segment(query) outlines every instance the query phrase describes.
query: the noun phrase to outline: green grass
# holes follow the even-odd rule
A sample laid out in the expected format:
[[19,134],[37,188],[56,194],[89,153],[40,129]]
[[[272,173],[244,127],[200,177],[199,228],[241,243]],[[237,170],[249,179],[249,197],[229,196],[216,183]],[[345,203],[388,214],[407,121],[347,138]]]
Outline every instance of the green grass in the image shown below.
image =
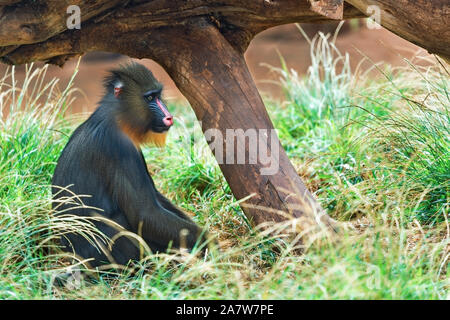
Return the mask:
[[65,114],[71,95],[70,87],[60,92],[55,81],[47,81],[44,69],[29,68],[27,81],[20,85],[15,84],[14,69],[0,80],[0,107],[5,115],[0,123],[0,299],[75,298],[180,299],[448,299],[449,279],[448,259],[449,237],[449,114],[448,73],[438,62],[423,68],[414,65],[396,70],[379,65],[380,77],[352,73],[349,67],[348,57],[340,53],[324,35],[311,41],[312,65],[306,77],[300,77],[283,62],[278,71],[285,94],[285,101],[265,101],[282,142],[298,172],[332,217],[346,223],[338,242],[321,236],[304,238],[304,254],[295,255],[288,241],[260,232],[249,225],[210,152],[193,113],[188,106],[169,106],[177,118],[165,149],[145,148],[144,153],[158,188],[177,204],[192,214],[194,220],[217,236],[221,249],[204,259],[188,254],[158,254],[118,271],[119,275],[113,279],[103,271],[70,287],[54,285],[55,277],[72,267],[54,241],[61,233],[76,229],[85,233],[95,232],[90,223],[73,217],[54,218],[50,209],[50,183],[55,163],[71,132],[81,120]]
[[[374,80],[367,76],[368,72],[359,76],[351,74],[348,56],[343,54],[322,34],[311,42],[311,65],[306,78],[299,78],[294,70],[289,70],[282,59],[282,68],[271,68],[280,75],[280,82],[287,98],[281,108],[277,103],[269,103],[272,116],[288,154],[299,166],[299,172],[305,174],[315,182],[312,186],[323,201],[330,213],[339,218],[357,216],[364,196],[379,194],[380,189],[389,191],[401,187],[406,187],[411,203],[407,214],[410,219],[416,218],[422,223],[431,224],[444,221],[448,216],[448,205],[450,193],[450,133],[448,71],[435,61],[433,67],[419,67],[410,63],[408,68],[392,70],[387,66],[374,66],[382,77]],[[366,188],[369,179],[376,180],[369,182],[380,184]],[[375,205],[379,200],[371,198],[367,201]]]

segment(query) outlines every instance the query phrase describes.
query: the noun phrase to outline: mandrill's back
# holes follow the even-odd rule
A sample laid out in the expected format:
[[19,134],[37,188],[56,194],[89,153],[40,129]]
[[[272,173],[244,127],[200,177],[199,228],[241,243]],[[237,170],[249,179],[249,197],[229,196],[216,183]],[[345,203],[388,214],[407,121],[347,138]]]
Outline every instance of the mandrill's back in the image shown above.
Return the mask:
[[[130,142],[123,138],[115,128],[116,124],[105,115],[106,109],[100,106],[88,119],[75,130],[61,154],[56,166],[52,180],[53,207],[56,216],[73,215],[87,217],[103,217],[113,221],[129,231],[138,232],[132,229],[118,204],[118,194],[114,192],[114,177],[116,173],[111,170],[120,158],[133,162],[141,160],[140,155]],[[129,259],[139,259],[139,251],[137,245],[126,238],[120,237],[113,245],[112,258],[100,251],[99,247],[108,248],[108,244],[97,237],[97,248],[92,245],[85,237],[77,233],[70,233],[61,238],[65,251],[75,252],[83,258],[96,258],[89,263],[93,267],[106,263],[126,264]],[[94,219],[90,220],[103,233],[111,239],[119,230],[113,224],[109,224]]]

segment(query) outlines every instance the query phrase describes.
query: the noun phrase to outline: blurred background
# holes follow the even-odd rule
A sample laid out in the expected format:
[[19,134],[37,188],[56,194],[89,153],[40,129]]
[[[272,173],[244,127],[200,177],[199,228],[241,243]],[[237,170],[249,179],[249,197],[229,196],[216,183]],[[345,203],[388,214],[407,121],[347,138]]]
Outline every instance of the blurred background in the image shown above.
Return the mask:
[[[251,43],[245,55],[248,66],[260,92],[267,97],[278,98],[281,94],[281,89],[273,80],[277,81],[279,76],[271,71],[267,66],[280,67],[280,55],[284,58],[288,67],[294,69],[301,75],[305,74],[310,64],[310,47],[307,41],[302,35],[295,24],[290,24],[269,29],[257,35]],[[365,55],[375,63],[380,62],[386,62],[393,66],[404,65],[403,57],[410,59],[419,52],[424,50],[381,27],[377,29],[368,29],[366,19],[356,19],[345,22],[338,33],[336,44],[341,53],[349,52],[352,69],[353,71]],[[75,79],[74,87],[79,89],[74,102],[69,109],[71,112],[90,111],[94,109],[102,94],[102,80],[108,69],[112,68],[129,60],[128,57],[117,54],[96,52],[86,54],[82,57],[78,73]],[[165,99],[172,102],[182,102],[184,98],[165,71],[156,63],[151,60],[145,59],[139,61],[148,66],[165,86]],[[59,77],[60,87],[64,88],[74,72],[78,59],[74,58],[65,64],[63,68],[51,66],[48,73],[48,78]],[[317,32],[329,33],[333,35],[339,24],[339,22],[319,24],[300,24],[304,31],[312,39]],[[16,76],[19,81],[24,78],[25,66],[17,66],[16,71]],[[360,66],[362,70],[373,67],[373,63],[368,61]],[[0,64],[0,72],[4,72],[7,66]]]

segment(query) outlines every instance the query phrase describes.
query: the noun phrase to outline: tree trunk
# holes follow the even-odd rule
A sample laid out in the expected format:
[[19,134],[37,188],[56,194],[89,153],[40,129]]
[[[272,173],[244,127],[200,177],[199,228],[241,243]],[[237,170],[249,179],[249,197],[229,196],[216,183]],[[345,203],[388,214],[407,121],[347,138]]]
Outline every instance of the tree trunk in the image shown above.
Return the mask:
[[[215,136],[223,148],[223,153],[214,150],[221,169],[236,198],[241,199],[250,195],[254,195],[243,204],[244,211],[254,224],[274,221],[279,222],[289,217],[305,218],[303,223],[316,221],[316,215],[320,214],[324,223],[329,222],[317,203],[302,182],[280,144],[261,98],[247,68],[243,55],[229,43],[213,25],[205,22],[192,25],[188,30],[184,29],[184,37],[179,37],[180,31],[176,28],[166,30],[164,41],[167,50],[171,55],[162,54],[154,58],[166,69],[182,92],[190,102],[198,118],[201,122],[203,131],[208,135],[208,130],[218,129],[221,134]],[[255,147],[248,138],[243,140],[243,136],[230,143],[230,134],[236,130],[255,134],[259,150],[268,151],[275,163],[273,172],[259,155],[255,156]],[[245,164],[238,164],[238,157],[245,154]],[[268,174],[261,175],[265,168]],[[254,164],[249,163],[250,158],[254,160]],[[238,147],[238,139],[243,143]],[[211,141],[216,144],[217,140]]]

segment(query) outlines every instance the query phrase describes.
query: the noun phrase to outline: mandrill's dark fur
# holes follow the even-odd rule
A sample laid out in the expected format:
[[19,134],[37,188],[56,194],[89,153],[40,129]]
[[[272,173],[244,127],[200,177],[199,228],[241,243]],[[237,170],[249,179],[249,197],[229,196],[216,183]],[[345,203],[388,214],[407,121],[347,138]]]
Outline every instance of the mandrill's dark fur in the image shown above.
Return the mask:
[[[54,207],[57,215],[72,214],[79,216],[95,217],[99,215],[113,221],[125,229],[141,236],[153,251],[165,251],[171,242],[174,249],[183,244],[188,248],[193,247],[201,233],[200,228],[156,190],[152,179],[148,172],[145,161],[139,146],[148,142],[160,145],[164,144],[166,134],[173,120],[160,99],[162,87],[150,71],[140,64],[133,63],[111,71],[105,82],[106,92],[97,109],[89,118],[75,130],[59,159],[53,176],[52,191],[55,202]],[[127,237],[124,232],[119,234],[121,228],[110,223],[95,221],[95,224],[102,233],[115,240],[110,248],[98,238],[95,246],[82,235],[75,233],[66,234],[61,239],[66,250],[74,253],[84,259],[94,258],[89,265],[93,267],[106,263],[126,264],[130,260],[139,260],[142,252],[140,245],[131,237]],[[73,194],[80,195],[85,206],[81,208],[62,200],[67,197],[73,197]],[[180,233],[185,228],[188,232],[187,236],[180,239]],[[99,210],[86,207],[100,208]]]

